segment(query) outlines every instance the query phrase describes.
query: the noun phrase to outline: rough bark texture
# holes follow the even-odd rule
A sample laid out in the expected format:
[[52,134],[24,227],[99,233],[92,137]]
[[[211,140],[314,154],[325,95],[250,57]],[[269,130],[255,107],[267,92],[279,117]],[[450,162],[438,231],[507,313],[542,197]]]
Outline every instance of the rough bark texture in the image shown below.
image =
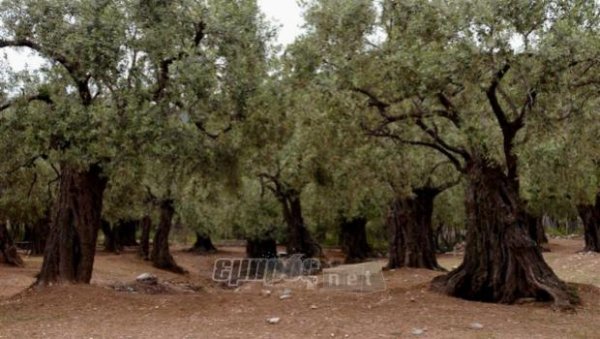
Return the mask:
[[471,161],[467,166],[466,174],[468,182],[466,198],[467,224],[467,241],[463,263],[456,269],[446,275],[436,277],[432,283],[432,289],[465,299],[489,302],[512,303],[521,298],[534,298],[538,300],[554,300],[556,307],[569,308],[578,301],[576,295],[570,292],[566,284],[558,278],[544,260],[539,248],[529,235],[525,222],[522,218],[522,205],[515,187],[507,176],[500,168],[482,160],[475,162]]
[[85,171],[78,171],[68,165],[63,165],[61,169],[60,187],[52,222],[50,233],[47,241],[42,268],[37,281],[38,285],[58,282],[89,283],[91,279],[98,231],[101,223],[102,200],[107,181],[102,175],[101,168],[94,165]]
[[140,257],[145,260],[149,260],[150,257],[149,248],[150,228],[151,230],[152,221],[149,216],[145,216],[140,222],[141,234],[139,252]]
[[195,232],[196,234],[196,240],[194,244],[194,245],[188,250],[192,252],[203,253],[209,253],[216,252],[217,250],[215,246],[214,246],[210,237],[210,235],[200,232]]
[[435,270],[443,270],[437,262],[432,224],[433,202],[438,192],[437,190],[428,188],[422,188],[413,190],[414,195],[410,197],[399,197],[393,202],[388,214],[387,220],[389,235],[389,257],[388,268],[398,268],[402,267],[423,268]]
[[43,255],[45,248],[48,235],[50,228],[50,213],[48,212],[46,217],[44,217],[35,223],[31,225],[26,226],[25,230],[24,241],[29,243],[30,255]]
[[345,263],[355,263],[363,261],[371,255],[372,250],[367,241],[366,227],[367,219],[362,217],[358,217],[348,220],[343,220],[340,224],[340,236],[339,240],[341,248],[345,255]]
[[10,234],[7,229],[6,225],[4,223],[0,223],[0,262],[2,262],[12,266],[23,267],[24,265],[23,261],[17,251],[17,249]]
[[584,251],[600,252],[600,194],[598,194],[594,205],[589,204],[587,205],[578,205],[577,208],[580,216],[582,220],[584,226],[584,230],[585,244]]
[[285,196],[279,199],[283,207],[283,213],[287,228],[287,254],[303,254],[307,257],[318,257],[322,256],[322,249],[318,243],[313,239],[309,231],[306,227],[303,218],[300,197],[298,193],[292,191]]
[[160,220],[155,234],[151,256],[151,259],[154,266],[158,268],[168,270],[177,273],[185,273],[184,269],[177,265],[169,250],[169,236],[172,225],[172,221],[174,213],[173,200],[166,199],[161,201],[160,206]]
[[276,258],[277,254],[276,241],[271,238],[266,238],[264,239],[247,239],[246,250],[246,254],[248,258],[262,258],[267,259]]

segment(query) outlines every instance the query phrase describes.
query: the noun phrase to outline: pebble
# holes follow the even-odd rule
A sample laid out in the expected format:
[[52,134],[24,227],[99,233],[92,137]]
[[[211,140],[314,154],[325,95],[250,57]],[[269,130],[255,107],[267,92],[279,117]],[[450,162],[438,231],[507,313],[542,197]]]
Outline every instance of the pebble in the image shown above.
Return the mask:
[[281,319],[278,317],[267,318],[267,323],[271,324],[275,324],[279,323]]
[[310,305],[310,309],[317,309],[318,307],[317,306],[313,304],[314,305]]
[[469,325],[469,327],[472,329],[483,329],[484,326],[480,323],[476,322],[474,322]]
[[141,283],[152,285],[154,285],[158,283],[158,277],[150,273],[143,273],[136,277],[136,281],[140,282]]
[[420,328],[416,328],[412,329],[411,333],[416,336],[419,336],[425,333],[425,330]]

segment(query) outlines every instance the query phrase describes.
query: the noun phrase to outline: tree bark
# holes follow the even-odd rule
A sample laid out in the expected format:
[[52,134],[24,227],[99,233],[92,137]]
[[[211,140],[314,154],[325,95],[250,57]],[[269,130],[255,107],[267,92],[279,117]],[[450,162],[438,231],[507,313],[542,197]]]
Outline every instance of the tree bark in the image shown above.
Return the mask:
[[50,208],[45,216],[33,224],[26,226],[25,230],[24,241],[29,242],[30,244],[30,255],[43,255],[45,248],[48,235],[50,228]]
[[299,193],[292,190],[284,196],[279,197],[280,202],[282,203],[284,219],[287,226],[287,250],[288,254],[303,254],[307,257],[318,257],[322,256],[322,249],[318,243],[313,239],[309,231],[306,227],[303,218]]
[[393,202],[388,214],[387,222],[388,226],[390,243],[389,246],[389,257],[388,268],[398,268],[402,267],[423,268],[435,270],[443,270],[436,260],[435,242],[432,225],[433,202],[439,191],[431,188],[420,188],[413,190],[414,195],[410,197],[399,197]]
[[0,223],[0,251],[1,261],[11,266],[23,267],[24,263],[17,251],[17,249],[9,232],[5,223]]
[[340,236],[339,240],[342,250],[346,256],[345,259],[345,263],[354,263],[361,262],[368,258],[372,254],[372,250],[367,241],[366,227],[367,219],[363,217],[357,217],[349,220],[345,219],[340,223]]
[[201,232],[195,231],[196,236],[196,240],[194,244],[194,245],[188,250],[192,252],[203,253],[207,253],[216,252],[217,250],[215,246],[213,244],[210,235]]
[[584,251],[600,252],[600,192],[596,197],[595,204],[579,205],[577,206],[578,212],[583,223],[584,227],[584,232],[585,244]]
[[87,170],[79,171],[69,165],[62,165],[61,172],[59,194],[46,247],[41,271],[37,280],[38,286],[58,282],[87,283],[91,281],[97,236],[101,222],[102,200],[107,181],[102,175],[101,167],[94,165],[90,166]]
[[145,216],[140,222],[141,234],[139,252],[140,257],[145,260],[149,260],[150,256],[149,249],[149,244],[150,232],[152,221],[149,216]]
[[169,235],[172,225],[172,221],[174,213],[173,200],[169,199],[163,199],[160,204],[160,220],[155,234],[151,256],[152,261],[154,266],[158,268],[168,270],[177,273],[185,273],[184,269],[177,265],[169,250]]
[[475,158],[467,164],[466,173],[468,184],[465,201],[467,214],[467,238],[464,261],[458,268],[447,274],[435,278],[432,283],[432,289],[451,295],[470,300],[489,302],[512,303],[521,298],[533,298],[544,301],[554,300],[556,306],[563,308],[571,308],[578,300],[575,294],[570,291],[565,283],[558,278],[544,260],[539,248],[529,235],[523,216],[523,205],[515,188],[506,174],[498,167],[483,159]]

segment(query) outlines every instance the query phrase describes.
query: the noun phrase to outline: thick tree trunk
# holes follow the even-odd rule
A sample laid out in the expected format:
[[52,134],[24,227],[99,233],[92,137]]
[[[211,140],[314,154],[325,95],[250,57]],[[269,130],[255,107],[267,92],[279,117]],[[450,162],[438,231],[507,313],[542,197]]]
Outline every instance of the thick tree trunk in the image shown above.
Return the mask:
[[102,177],[101,167],[93,165],[86,171],[79,171],[68,165],[63,165],[61,169],[60,188],[49,236],[47,241],[42,268],[37,281],[38,285],[60,282],[89,283],[91,279],[96,246],[97,235],[100,227],[103,195],[107,180]]
[[9,232],[5,223],[0,223],[0,262],[2,262],[12,266],[23,267],[24,263],[17,251],[17,249]]
[[340,236],[339,241],[342,250],[346,256],[345,261],[347,263],[355,263],[363,261],[369,257],[372,251],[367,241],[366,227],[367,219],[362,217],[357,217],[349,220],[344,219],[340,224]]
[[109,222],[105,220],[101,220],[101,229],[104,235],[104,243],[103,243],[105,251],[109,252],[120,253],[123,249],[118,238],[118,235],[111,226]]
[[25,230],[24,241],[30,243],[30,247],[29,247],[31,255],[43,255],[45,248],[48,235],[50,228],[50,212],[48,212],[45,217],[42,218],[33,224],[26,226]]
[[544,260],[539,248],[529,235],[523,216],[523,205],[515,188],[506,175],[500,168],[482,160],[468,163],[466,176],[469,184],[466,193],[467,229],[467,241],[463,263],[456,269],[446,275],[436,277],[432,283],[432,289],[462,298],[487,302],[512,303],[521,298],[534,298],[538,300],[554,300],[556,307],[569,308],[578,301],[576,295],[570,292],[566,284],[558,278]]
[[158,268],[168,270],[177,273],[185,273],[184,269],[177,265],[169,250],[169,235],[172,225],[172,221],[174,213],[173,200],[170,199],[166,199],[160,202],[160,220],[155,234],[151,256],[152,261],[154,266]]
[[414,195],[411,197],[398,197],[393,203],[388,213],[388,217],[387,221],[389,233],[389,257],[388,268],[398,268],[402,267],[423,268],[435,270],[442,270],[436,259],[435,242],[432,225],[433,202],[438,192],[433,189],[423,188],[413,190]]
[[283,213],[287,228],[287,254],[303,254],[307,257],[318,257],[322,256],[322,250],[320,246],[312,237],[309,231],[306,227],[303,219],[300,198],[298,192],[291,192],[286,196],[280,199],[283,206]]
[[145,260],[149,260],[150,256],[149,249],[149,244],[150,232],[152,221],[149,216],[145,216],[140,222],[141,234],[139,252],[140,257]]
[[264,239],[247,239],[246,250],[246,254],[248,258],[254,258],[267,259],[276,258],[277,254],[276,241],[271,238],[266,238]]
[[195,233],[196,235],[196,240],[194,244],[194,245],[188,250],[192,252],[203,253],[207,253],[216,252],[217,250],[215,246],[213,244],[211,239],[209,235],[205,233],[196,231]]
[[585,244],[584,251],[600,252],[600,194],[598,194],[594,205],[589,204],[587,205],[578,205],[577,207],[579,214],[584,226],[584,230]]

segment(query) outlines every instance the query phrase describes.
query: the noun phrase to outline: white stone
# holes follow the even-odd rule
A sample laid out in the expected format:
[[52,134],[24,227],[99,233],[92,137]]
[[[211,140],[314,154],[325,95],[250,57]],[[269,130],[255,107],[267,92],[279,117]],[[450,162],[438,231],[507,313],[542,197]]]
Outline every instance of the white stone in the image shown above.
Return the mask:
[[136,281],[141,282],[139,283],[149,284],[153,285],[158,283],[158,277],[150,273],[143,273],[136,277]]
[[267,323],[271,324],[275,324],[279,323],[281,319],[278,317],[267,318]]
[[469,325],[469,327],[472,329],[483,329],[484,326],[480,323],[476,322],[474,322]]
[[411,332],[413,335],[418,336],[423,335],[425,332],[425,330],[420,328],[413,328]]

